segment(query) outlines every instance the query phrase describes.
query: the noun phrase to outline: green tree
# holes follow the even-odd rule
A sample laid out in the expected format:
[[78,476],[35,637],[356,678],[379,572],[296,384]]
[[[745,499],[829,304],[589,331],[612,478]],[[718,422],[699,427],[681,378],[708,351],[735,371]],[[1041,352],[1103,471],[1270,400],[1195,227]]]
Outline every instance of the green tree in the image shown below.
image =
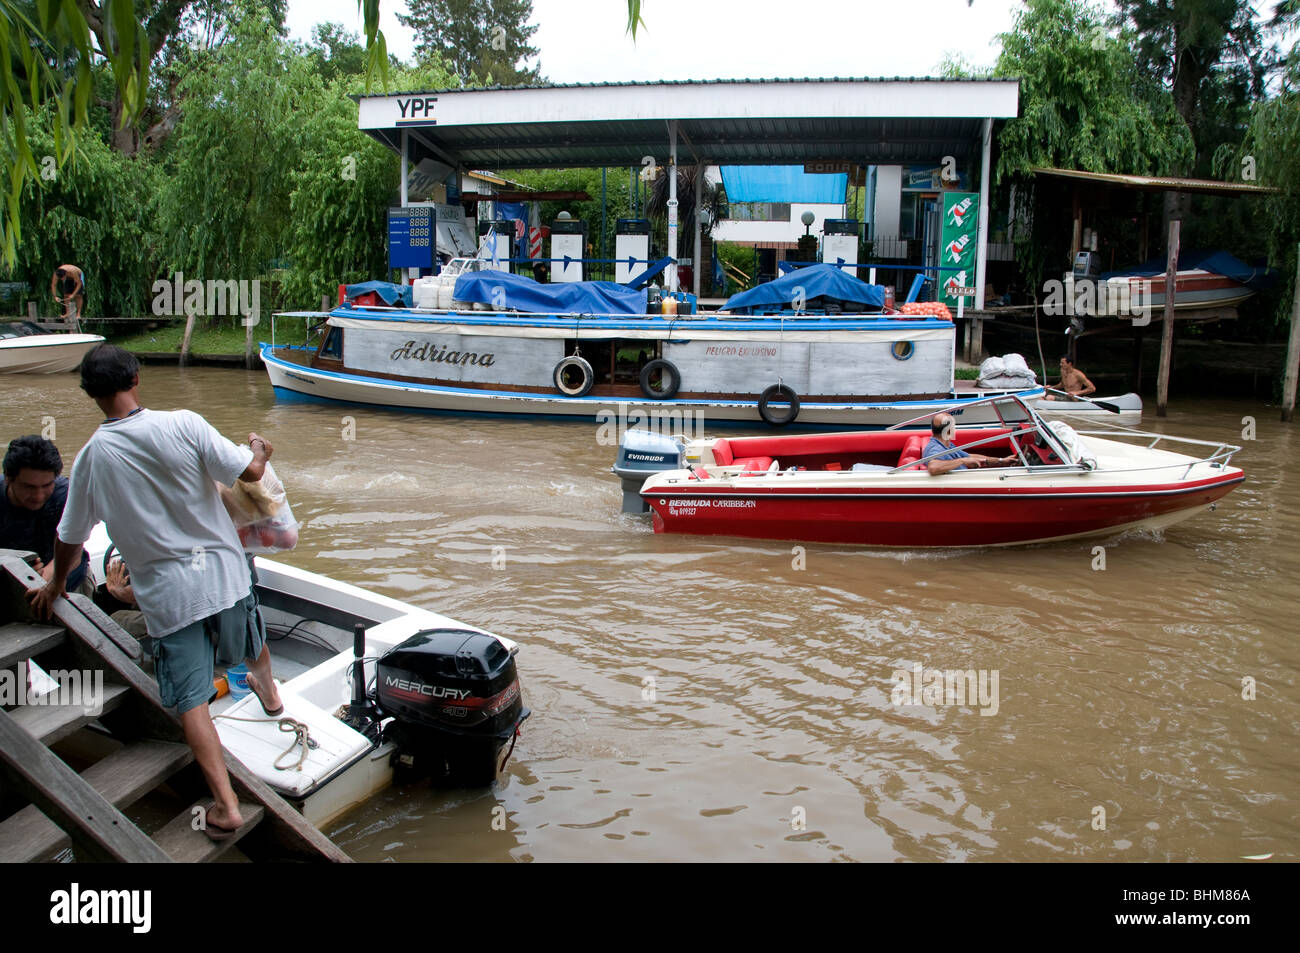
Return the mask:
[[306,48],[308,55],[315,61],[317,71],[327,83],[339,78],[364,76],[366,67],[365,50],[361,44],[359,35],[346,30],[342,24],[332,23],[317,24],[313,29],[312,41]]
[[[87,276],[87,315],[132,316],[146,313],[149,302],[147,295],[157,264],[159,238],[156,226],[154,200],[159,184],[160,170],[153,164],[125,157],[97,135],[86,135],[79,144],[79,160],[60,169],[49,163],[42,163],[42,176],[28,181],[22,193],[20,215],[38,226],[30,227],[17,247],[15,265],[8,270],[9,280],[27,283],[45,314],[54,312],[54,304],[48,297],[49,280],[54,268],[66,261],[83,266]],[[47,106],[42,112],[28,117],[32,148],[39,155],[51,155],[54,148],[52,107]]]
[[290,191],[288,172],[301,157],[300,111],[319,99],[321,84],[305,56],[295,56],[270,22],[249,18],[233,25],[234,40],[210,51],[202,68],[192,71],[178,88],[186,109],[175,134],[175,152],[160,197],[160,226],[166,238],[167,265],[197,278],[252,279],[263,275],[272,259],[281,255],[284,223],[288,220]]
[[529,85],[543,82],[539,66],[527,67],[520,65],[539,51],[528,43],[539,27],[528,22],[532,15],[532,0],[408,0],[408,14],[398,14],[399,22],[416,31],[419,39],[416,48],[417,58],[426,59],[435,54],[453,70],[463,84]]
[[1267,57],[1251,0],[1117,0],[1122,18],[1135,32],[1133,47],[1136,65],[1143,74],[1163,84],[1171,93],[1175,107],[1187,126],[1198,149],[1198,165],[1202,173],[1208,172],[1210,155],[1218,144],[1208,135],[1216,124],[1213,116],[1206,116],[1215,107],[1223,111],[1222,97],[1243,105],[1263,94]]
[[[1300,39],[1282,55],[1276,94],[1253,105],[1242,142],[1238,145],[1222,145],[1215,156],[1215,173],[1241,182],[1248,171],[1255,174],[1257,183],[1276,187],[1279,192],[1265,200],[1267,209],[1253,217],[1252,226],[1264,235],[1271,264],[1280,269],[1282,280],[1273,317],[1275,325],[1284,326],[1289,320],[1295,289],[1297,243],[1300,239]],[[1294,29],[1300,19],[1300,1],[1288,0],[1278,5],[1269,26],[1279,37]]]
[[[997,180],[1002,186],[1015,185],[1019,209],[1034,208],[1041,187],[1030,171],[1035,167],[1058,167],[1100,172],[1171,174],[1181,171],[1193,161],[1194,149],[1190,134],[1174,108],[1170,94],[1137,70],[1129,48],[1130,34],[1111,35],[1112,25],[1101,10],[1080,0],[1029,0],[1018,14],[1012,31],[1001,36],[1002,48],[994,75],[1021,78],[1020,116],[1006,123],[998,142]],[[1063,230],[1059,221],[1042,214],[1016,228],[1017,257],[1030,285],[1037,288],[1046,270],[1064,266],[1069,250],[1062,247]],[[1109,231],[1120,235],[1122,226]]]
[[[289,175],[290,198],[285,247],[290,263],[284,286],[285,302],[298,307],[316,307],[322,294],[333,294],[339,284],[371,279],[388,273],[384,236],[387,208],[397,203],[400,188],[398,156],[357,129],[355,102],[349,96],[363,90],[362,78],[350,75],[322,88],[319,98],[301,112],[301,151]],[[454,77],[442,65],[431,63],[416,68],[396,70],[393,79],[405,88],[441,87],[454,83]]]
[[1169,96],[1135,69],[1126,36],[1110,37],[1103,12],[1079,0],[1027,0],[1010,33],[1001,34],[1002,49],[994,75],[1021,78],[1020,116],[1007,123],[1000,137],[999,180],[1024,173],[1033,166],[1054,166],[1098,172],[1173,174],[1192,159],[1192,141]]

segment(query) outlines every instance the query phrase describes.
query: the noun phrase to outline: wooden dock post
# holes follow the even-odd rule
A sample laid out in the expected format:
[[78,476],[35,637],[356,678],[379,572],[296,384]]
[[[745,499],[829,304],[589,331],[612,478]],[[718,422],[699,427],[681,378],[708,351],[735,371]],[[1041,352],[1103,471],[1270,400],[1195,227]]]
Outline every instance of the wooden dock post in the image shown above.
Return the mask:
[[1286,422],[1292,421],[1297,395],[1297,379],[1300,374],[1300,254],[1298,254],[1296,283],[1294,293],[1288,349],[1285,370],[1281,421]]
[[322,294],[321,312],[328,312],[331,310],[330,305],[330,298],[328,294]]
[[1157,417],[1167,417],[1168,393],[1172,356],[1174,321],[1175,287],[1179,253],[1180,221],[1175,219],[1170,222],[1167,249],[1167,267],[1165,279],[1165,298],[1160,357],[1157,386]]
[[252,370],[256,367],[254,357],[255,350],[254,343],[254,328],[256,325],[256,320],[251,320],[245,317],[246,325],[246,334],[244,358],[244,362],[246,369]]
[[27,310],[28,320],[33,323],[38,322],[38,306],[36,301],[27,301]]
[[197,315],[195,311],[189,310],[187,315],[179,359],[179,365],[183,367],[189,362],[191,340]]

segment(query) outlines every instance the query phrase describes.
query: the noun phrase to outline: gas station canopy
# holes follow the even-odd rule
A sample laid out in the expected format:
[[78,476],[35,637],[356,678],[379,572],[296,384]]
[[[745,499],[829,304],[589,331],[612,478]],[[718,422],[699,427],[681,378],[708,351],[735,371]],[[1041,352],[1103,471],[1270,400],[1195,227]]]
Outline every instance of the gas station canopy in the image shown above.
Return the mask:
[[791,165],[818,160],[849,160],[861,164],[921,164],[949,155],[962,158],[979,152],[983,121],[1017,116],[1019,84],[1017,79],[969,80],[894,78],[890,79],[767,79],[440,89],[359,97],[359,128],[399,153],[407,131],[410,162],[427,157],[454,167],[499,169],[640,166],[647,155],[660,164],[667,162],[668,121],[675,121],[683,148],[679,163]]
[[[440,174],[443,170],[663,166],[668,167],[668,251],[675,262],[678,256],[676,169],[680,162],[700,166],[801,165],[814,174],[841,172],[831,162],[856,166],[928,164],[949,156],[959,160],[980,157],[979,227],[976,248],[976,309],[983,307],[992,124],[1018,115],[1018,79],[834,78],[683,81],[439,89],[358,97],[358,127],[402,156],[401,205],[408,206],[408,170],[412,163]],[[668,266],[668,288],[676,290],[676,266]]]

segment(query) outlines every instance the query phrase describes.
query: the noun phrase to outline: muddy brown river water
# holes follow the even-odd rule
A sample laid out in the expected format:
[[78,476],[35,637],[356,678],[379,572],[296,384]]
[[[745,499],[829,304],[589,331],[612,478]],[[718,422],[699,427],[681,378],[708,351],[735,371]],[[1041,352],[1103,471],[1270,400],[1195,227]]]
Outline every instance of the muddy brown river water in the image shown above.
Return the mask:
[[[196,409],[234,440],[254,429],[268,436],[302,530],[299,547],[284,560],[516,638],[526,703],[534,710],[505,774],[493,790],[390,789],[326,831],[359,860],[811,860],[917,861],[949,860],[1228,861],[1259,854],[1294,860],[1300,836],[1300,646],[1300,425],[1281,425],[1275,407],[1236,401],[1178,401],[1165,422],[1148,415],[1147,429],[1240,443],[1247,480],[1217,507],[1163,533],[985,551],[891,551],[655,535],[647,518],[620,514],[612,447],[598,445],[596,424],[460,418],[277,401],[263,373],[206,368],[145,367],[141,400],[152,409]],[[101,419],[70,375],[0,378],[5,440],[52,425],[68,462]],[[987,694],[964,705],[895,705],[892,695],[916,667],[982,674]],[[1255,418],[1255,439],[1242,442],[1243,417]]]

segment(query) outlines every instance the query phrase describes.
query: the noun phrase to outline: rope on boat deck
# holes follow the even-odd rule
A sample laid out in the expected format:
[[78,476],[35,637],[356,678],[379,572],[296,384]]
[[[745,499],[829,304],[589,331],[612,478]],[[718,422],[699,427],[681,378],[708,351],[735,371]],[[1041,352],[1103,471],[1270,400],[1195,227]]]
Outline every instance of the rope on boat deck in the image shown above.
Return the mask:
[[[286,771],[291,770],[301,771],[308,757],[309,750],[318,748],[318,742],[311,737],[308,725],[291,717],[267,718],[250,718],[221,714],[213,716],[213,720],[221,719],[262,724],[277,723],[281,732],[292,733],[296,736],[287,749],[278,756],[273,764],[276,770]],[[294,765],[281,765],[281,760],[291,755],[295,749],[300,749],[298,760]]]

